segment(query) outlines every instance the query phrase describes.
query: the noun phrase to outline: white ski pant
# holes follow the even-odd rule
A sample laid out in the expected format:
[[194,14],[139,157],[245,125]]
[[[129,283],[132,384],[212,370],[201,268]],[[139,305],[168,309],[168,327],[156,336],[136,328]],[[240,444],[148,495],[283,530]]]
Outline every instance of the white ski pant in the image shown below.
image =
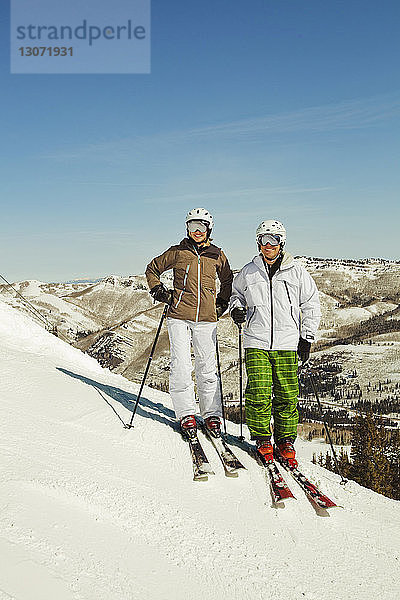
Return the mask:
[[169,390],[176,416],[178,420],[186,416],[196,414],[196,406],[194,388],[192,377],[191,342],[192,342],[195,360],[195,373],[199,403],[200,413],[203,418],[211,416],[222,416],[221,402],[218,378],[216,371],[216,322],[198,322],[176,319],[168,317],[167,323],[170,345],[170,367]]

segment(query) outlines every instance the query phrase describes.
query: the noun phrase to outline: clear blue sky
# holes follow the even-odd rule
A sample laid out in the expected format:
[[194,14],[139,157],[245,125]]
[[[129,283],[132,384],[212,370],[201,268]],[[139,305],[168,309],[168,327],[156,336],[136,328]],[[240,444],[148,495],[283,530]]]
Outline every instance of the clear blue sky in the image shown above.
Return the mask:
[[254,231],[261,219],[276,218],[286,223],[289,252],[316,256],[400,258],[399,228],[400,130],[399,34],[400,10],[399,1],[252,0],[246,3],[223,0],[196,2],[152,0],[152,71],[150,75],[11,75],[9,65],[9,10],[6,1],[2,0],[0,17],[1,213],[1,274],[12,280],[32,278],[46,281],[144,272],[147,261],[184,237],[184,216],[189,209],[202,205],[215,215],[214,243],[223,247],[235,269],[240,267],[255,254]]

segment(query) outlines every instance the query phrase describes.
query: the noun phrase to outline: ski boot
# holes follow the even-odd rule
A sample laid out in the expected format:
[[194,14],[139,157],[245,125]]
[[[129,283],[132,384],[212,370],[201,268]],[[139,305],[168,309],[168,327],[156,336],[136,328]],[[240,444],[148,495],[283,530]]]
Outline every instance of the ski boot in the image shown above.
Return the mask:
[[298,464],[296,457],[293,441],[291,438],[286,438],[276,443],[274,451],[275,454],[278,459],[280,458],[287,463],[289,467],[293,469],[297,468]]
[[262,439],[256,439],[256,449],[257,453],[261,456],[264,462],[269,463],[273,463],[273,447],[271,443],[270,438],[266,438]]
[[206,418],[204,422],[207,433],[211,435],[212,437],[217,438],[221,437],[221,425],[220,418],[217,416],[209,416],[211,417]]
[[184,416],[180,421],[180,427],[182,436],[187,439],[193,439],[197,438],[197,424],[194,415]]

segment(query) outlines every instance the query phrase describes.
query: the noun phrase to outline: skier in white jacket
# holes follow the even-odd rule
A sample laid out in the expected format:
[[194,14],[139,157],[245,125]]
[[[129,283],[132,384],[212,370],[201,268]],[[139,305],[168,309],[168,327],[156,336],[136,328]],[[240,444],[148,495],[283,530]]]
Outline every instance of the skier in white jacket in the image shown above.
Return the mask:
[[247,376],[246,396],[246,420],[252,439],[256,441],[257,450],[268,462],[273,460],[270,423],[272,408],[274,416],[274,431],[275,451],[292,465],[296,466],[294,443],[297,435],[298,413],[297,409],[298,387],[298,356],[303,363],[309,358],[311,344],[314,340],[321,316],[318,291],[314,281],[306,269],[284,250],[286,239],[286,230],[280,221],[270,220],[261,222],[256,231],[256,241],[260,252],[251,262],[245,265],[234,279],[230,304],[230,313],[237,326],[244,323],[244,344]]

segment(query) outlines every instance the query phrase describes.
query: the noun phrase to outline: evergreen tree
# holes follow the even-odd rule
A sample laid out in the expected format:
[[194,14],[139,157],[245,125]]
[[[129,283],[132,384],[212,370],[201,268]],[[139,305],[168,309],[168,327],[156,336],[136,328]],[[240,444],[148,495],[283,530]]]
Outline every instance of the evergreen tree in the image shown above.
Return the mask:
[[326,452],[325,461],[325,468],[332,471],[334,470],[334,466],[332,458],[329,452],[329,451]]
[[397,430],[392,436],[391,440],[390,449],[390,454],[389,458],[391,475],[391,490],[390,497],[395,499],[400,500],[400,432]]
[[384,427],[380,424],[375,423],[372,413],[369,412],[364,416],[360,414],[356,417],[353,429],[352,441],[350,477],[362,485],[382,494],[390,493],[389,485],[390,483],[390,463],[386,455],[386,439]]
[[343,447],[342,447],[339,454],[338,459],[339,466],[341,474],[346,478],[350,477],[350,471],[351,465],[348,454],[344,449]]

